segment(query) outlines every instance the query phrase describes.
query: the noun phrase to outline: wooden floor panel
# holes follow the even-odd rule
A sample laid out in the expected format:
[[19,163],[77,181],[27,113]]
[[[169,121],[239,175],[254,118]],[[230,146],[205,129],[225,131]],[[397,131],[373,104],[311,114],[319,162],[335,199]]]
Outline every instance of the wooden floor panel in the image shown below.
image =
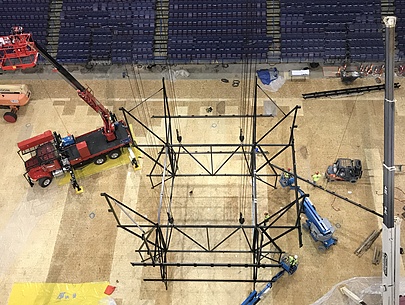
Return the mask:
[[[152,189],[148,176],[152,163],[144,156],[141,171],[134,171],[130,165],[123,165],[80,180],[85,192],[79,195],[68,185],[59,186],[55,182],[45,190],[36,185],[32,189],[23,178],[23,164],[17,154],[17,142],[50,129],[65,135],[69,133],[78,135],[101,126],[103,121],[76,96],[74,91],[66,82],[41,75],[36,78],[0,80],[1,83],[27,83],[32,89],[32,101],[20,111],[15,125],[0,121],[1,133],[0,153],[3,157],[1,171],[2,183],[0,187],[0,251],[2,255],[0,262],[0,305],[6,305],[14,282],[62,282],[75,283],[95,281],[108,281],[117,288],[113,295],[119,305],[139,305],[240,304],[252,290],[252,284],[244,283],[172,282],[166,290],[162,282],[144,282],[143,278],[156,278],[160,276],[158,268],[132,267],[129,262],[139,261],[138,249],[140,241],[127,232],[118,229],[105,200],[99,193],[105,192],[155,221],[161,188]],[[270,96],[283,112],[287,112],[297,105],[301,106],[296,120],[295,143],[298,175],[308,179],[316,171],[322,172],[338,157],[358,158],[363,161],[364,175],[357,184],[320,181],[321,185],[369,208],[381,212],[382,196],[383,125],[383,92],[368,93],[363,95],[331,99],[302,99],[301,94],[310,92],[344,87],[339,79],[311,78],[304,81],[287,81],[277,92],[258,92],[258,106],[262,114],[265,110],[264,101]],[[311,304],[339,282],[353,277],[381,275],[381,265],[372,265],[372,249],[359,258],[353,253],[372,231],[381,227],[381,218],[302,182],[300,186],[307,193],[320,214],[339,226],[336,232],[340,242],[325,253],[320,252],[307,232],[303,232],[303,247],[299,249],[297,233],[288,234],[278,242],[284,251],[299,254],[300,266],[295,275],[282,277],[267,295],[266,304]],[[213,75],[210,80],[181,79],[168,86],[169,97],[176,97],[174,114],[189,115],[207,115],[206,119],[186,119],[174,120],[174,124],[181,132],[184,143],[239,143],[239,129],[247,123],[239,119],[222,119],[208,116],[226,114],[235,114],[243,108],[241,101],[242,86],[234,87]],[[176,223],[219,224],[238,224],[239,212],[244,212],[248,221],[251,217],[250,202],[241,204],[241,178],[176,178],[173,211]],[[90,85],[98,99],[121,116],[120,107],[133,108],[134,115],[163,137],[165,122],[150,115],[163,115],[159,79],[142,80],[142,86],[132,83],[134,92],[129,89],[128,80],[116,79],[96,79],[87,74],[80,77],[83,82]],[[169,268],[169,278],[251,278],[249,269],[178,268]],[[259,218],[265,211],[274,212],[295,198],[289,190],[280,188],[274,189],[260,183],[258,187],[258,207]],[[404,163],[405,128],[403,88],[395,91],[397,102],[395,158],[397,164]],[[169,260],[186,262],[220,261],[246,262],[246,257],[235,255],[231,258],[220,254],[216,257],[191,254],[169,254]],[[396,176],[395,213],[400,214],[405,201],[405,177],[400,171]],[[185,157],[181,160],[179,172],[204,171]],[[265,140],[280,141],[289,135],[288,123]],[[264,133],[281,115],[279,110],[277,118],[261,118],[257,130]],[[151,141],[151,137],[133,121],[137,140],[142,143]],[[192,247],[184,236],[175,237],[173,247]],[[291,157],[281,155],[276,163],[285,168],[291,167]],[[354,86],[373,85],[375,79],[357,79]],[[277,270],[260,270],[260,277],[270,279]],[[233,247],[243,244],[243,237],[236,237],[227,244]],[[225,169],[239,171],[242,160],[235,160],[236,164]],[[204,234],[196,230],[188,232],[204,241]],[[218,231],[212,242],[219,240],[226,233]],[[151,97],[150,101],[141,103],[139,91],[143,99]],[[248,180],[244,186],[249,193],[251,185]],[[294,221],[294,215],[289,215],[286,221]],[[209,162],[208,158],[199,156],[203,162]],[[374,245],[382,246],[380,237]],[[209,107],[213,108],[212,113],[205,111]]]

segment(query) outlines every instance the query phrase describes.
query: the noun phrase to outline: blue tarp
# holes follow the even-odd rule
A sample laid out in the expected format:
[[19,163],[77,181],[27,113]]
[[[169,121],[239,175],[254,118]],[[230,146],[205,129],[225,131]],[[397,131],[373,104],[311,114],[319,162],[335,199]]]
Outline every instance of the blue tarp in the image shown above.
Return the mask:
[[262,69],[257,71],[257,74],[259,78],[264,85],[268,85],[269,84],[273,81],[278,78],[278,72],[277,68],[272,68],[274,69]]

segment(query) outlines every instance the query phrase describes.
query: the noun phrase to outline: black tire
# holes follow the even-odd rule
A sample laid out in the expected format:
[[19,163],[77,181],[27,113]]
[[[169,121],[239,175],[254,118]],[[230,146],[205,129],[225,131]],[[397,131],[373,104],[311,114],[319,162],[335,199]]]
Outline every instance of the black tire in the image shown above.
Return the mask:
[[10,123],[15,123],[17,119],[17,114],[13,112],[5,112],[3,116],[4,120]]
[[109,151],[108,157],[111,159],[116,159],[120,157],[122,153],[120,149],[115,149],[117,150],[114,150],[110,152]]
[[356,183],[357,180],[356,179],[352,179],[351,178],[350,183]]
[[96,157],[93,162],[94,164],[99,165],[100,165],[106,162],[107,158],[105,157],[107,156],[101,155],[97,157]]
[[43,188],[44,188],[48,187],[51,183],[52,181],[52,177],[43,177],[38,180],[38,184]]
[[324,252],[326,251],[326,247],[322,244],[323,245],[319,245],[318,248],[319,251]]

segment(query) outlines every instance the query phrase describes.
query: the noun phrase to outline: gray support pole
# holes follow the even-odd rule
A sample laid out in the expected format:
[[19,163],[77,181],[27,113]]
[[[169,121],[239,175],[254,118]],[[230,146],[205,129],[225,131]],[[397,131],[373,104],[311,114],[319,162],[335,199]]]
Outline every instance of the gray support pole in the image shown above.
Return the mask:
[[391,16],[383,18],[386,28],[386,37],[385,41],[386,45],[385,76],[384,122],[384,151],[383,174],[383,226],[382,224],[383,236],[382,259],[383,263],[382,278],[382,287],[383,305],[399,305],[399,230],[394,229],[397,225],[394,220],[394,176],[395,172],[394,159],[394,130],[395,126],[394,121],[395,110],[394,89],[394,73],[395,39],[395,33],[396,17]]
[[385,17],[384,21],[386,25],[386,40],[385,83],[384,115],[384,153],[383,176],[384,195],[383,196],[383,221],[387,228],[392,228],[394,225],[394,172],[395,168],[394,163],[394,131],[395,125],[394,118],[395,112],[394,89],[394,71],[395,29],[396,17]]

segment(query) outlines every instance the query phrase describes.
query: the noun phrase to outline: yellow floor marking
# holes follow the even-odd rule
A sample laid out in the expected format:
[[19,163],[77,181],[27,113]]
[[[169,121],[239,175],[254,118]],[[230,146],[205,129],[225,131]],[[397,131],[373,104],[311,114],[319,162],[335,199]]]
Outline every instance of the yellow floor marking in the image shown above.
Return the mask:
[[103,293],[108,285],[108,282],[97,282],[95,283],[82,283],[78,284],[58,283],[14,283],[9,300],[8,305],[36,305],[41,304],[54,305],[63,303],[64,304],[75,304],[79,305],[88,304],[99,304],[99,301],[109,296]]
[[[104,163],[100,165],[95,165],[97,164],[92,163],[80,169],[75,170],[75,175],[78,180],[104,171],[112,168],[127,164],[130,162],[129,155],[127,149],[123,149],[123,153],[119,158],[115,159],[109,159]],[[66,173],[63,177],[58,179],[58,185],[64,185],[70,183],[70,175]]]

